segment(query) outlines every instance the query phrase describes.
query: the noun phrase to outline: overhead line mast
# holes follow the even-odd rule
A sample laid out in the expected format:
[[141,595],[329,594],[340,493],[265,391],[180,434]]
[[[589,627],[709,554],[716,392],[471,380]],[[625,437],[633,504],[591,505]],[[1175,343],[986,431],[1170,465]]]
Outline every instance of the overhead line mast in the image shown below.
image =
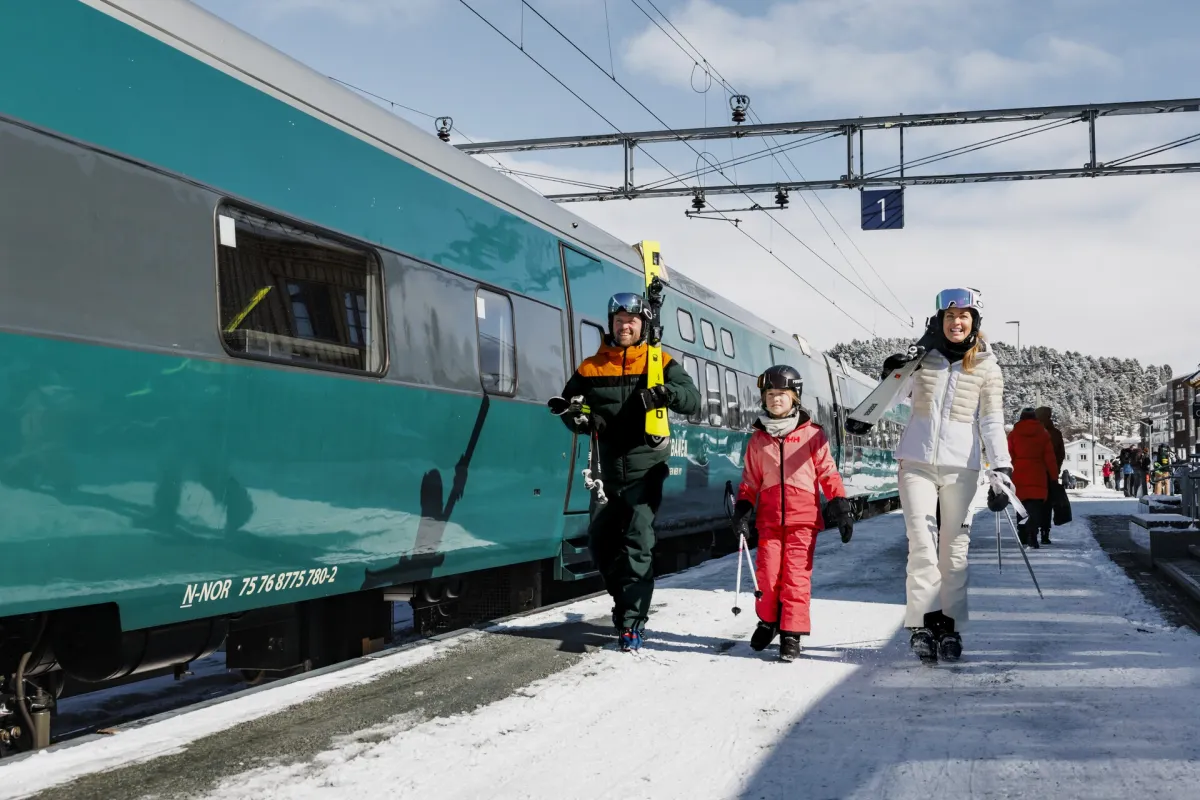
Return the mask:
[[[1197,141],[1197,137],[1189,137],[1103,164],[1096,157],[1096,122],[1103,117],[1200,112],[1200,98],[1099,104],[1052,106],[756,124],[529,139],[457,145],[458,149],[472,155],[590,147],[619,146],[623,147],[626,179],[621,187],[603,191],[547,195],[550,200],[570,202],[694,195],[695,188],[686,186],[639,188],[632,184],[633,149],[645,144],[804,134],[829,133],[847,136],[847,166],[845,175],[824,180],[784,181],[703,187],[704,195],[893,186],[973,183],[984,182],[1200,172],[1200,162],[1139,165],[1128,162]],[[945,174],[905,174],[903,159],[895,168],[866,174],[861,171],[864,131],[975,124],[1055,121],[1081,122],[1088,126],[1089,161],[1082,166],[1050,169],[968,172]],[[855,172],[854,137],[858,135],[859,171]]]

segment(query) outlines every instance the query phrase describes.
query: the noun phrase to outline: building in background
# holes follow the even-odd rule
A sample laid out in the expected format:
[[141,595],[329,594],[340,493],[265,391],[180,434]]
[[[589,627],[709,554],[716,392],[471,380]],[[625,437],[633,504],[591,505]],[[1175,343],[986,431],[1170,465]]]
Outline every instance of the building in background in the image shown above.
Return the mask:
[[1073,440],[1065,445],[1065,453],[1064,468],[1075,474],[1085,476],[1090,482],[1092,486],[1102,482],[1102,467],[1105,462],[1116,457],[1116,451],[1096,440],[1093,454],[1093,443],[1091,437],[1085,434],[1080,438]]
[[1171,418],[1173,404],[1171,390],[1171,384],[1167,383],[1160,386],[1146,396],[1143,406],[1141,440],[1143,447],[1148,447],[1151,454],[1156,454],[1162,445],[1172,449],[1174,445],[1174,424]]
[[1175,461],[1187,461],[1196,450],[1196,422],[1192,414],[1192,404],[1196,396],[1195,380],[1200,376],[1200,371],[1170,381],[1171,406],[1172,454]]

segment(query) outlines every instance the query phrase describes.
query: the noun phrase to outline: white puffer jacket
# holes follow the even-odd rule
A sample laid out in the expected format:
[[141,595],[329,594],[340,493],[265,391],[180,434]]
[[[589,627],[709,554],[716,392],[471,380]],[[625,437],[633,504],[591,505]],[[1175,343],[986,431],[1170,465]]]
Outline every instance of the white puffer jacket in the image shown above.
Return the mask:
[[932,350],[923,357],[921,368],[910,378],[910,384],[898,397],[912,396],[912,416],[903,433],[896,454],[897,460],[918,462],[937,467],[981,469],[980,438],[988,451],[990,467],[1011,467],[1003,416],[1003,376],[993,353],[982,344],[972,373],[965,372],[961,361],[952,364],[938,350]]

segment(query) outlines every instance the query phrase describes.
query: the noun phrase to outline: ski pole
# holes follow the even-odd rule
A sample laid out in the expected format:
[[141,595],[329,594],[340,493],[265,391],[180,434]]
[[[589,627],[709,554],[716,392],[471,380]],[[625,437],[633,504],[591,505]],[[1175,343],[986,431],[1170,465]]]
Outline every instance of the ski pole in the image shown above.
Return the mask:
[[744,552],[747,565],[747,569],[751,577],[754,588],[754,595],[756,599],[761,598],[762,594],[757,583],[755,566],[749,554],[749,546],[744,535],[741,536],[741,548]]
[[737,575],[735,587],[735,603],[732,609],[732,613],[736,616],[741,613],[740,604],[740,592],[742,568],[742,551],[745,544],[745,537],[740,535],[737,562]]
[[1025,547],[1021,542],[1015,525],[1009,512],[1006,506],[1004,513],[1009,522],[1014,538],[1017,542],[1023,558],[1040,598],[1044,600],[1044,596],[1037,581],[1025,551]]
[[996,543],[998,562],[998,568],[1001,573],[1002,571],[1001,544],[1001,526],[998,513],[996,516],[995,514],[996,530]]

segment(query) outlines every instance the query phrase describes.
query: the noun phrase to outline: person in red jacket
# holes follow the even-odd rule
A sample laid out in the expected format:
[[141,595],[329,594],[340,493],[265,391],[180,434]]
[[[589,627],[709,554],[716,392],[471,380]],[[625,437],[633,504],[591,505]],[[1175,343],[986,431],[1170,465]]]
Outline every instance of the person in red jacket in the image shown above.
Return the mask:
[[[853,531],[851,508],[824,432],[799,405],[804,382],[798,372],[788,365],[777,365],[766,370],[757,380],[765,413],[754,424],[755,431],[748,443],[734,520],[735,533],[750,535],[750,514],[754,510],[758,535],[756,577],[761,594],[756,603],[756,613],[760,621],[751,639],[751,648],[763,651],[780,632],[780,660],[792,661],[801,651],[800,636],[810,634],[811,575],[816,532],[827,527],[840,529],[843,543],[849,542]],[[822,521],[818,486],[828,500]]]
[[1037,536],[1039,524],[1047,501],[1049,485],[1057,482],[1057,461],[1051,436],[1037,417],[1034,409],[1026,408],[1021,412],[1020,419],[1008,436],[1008,445],[1013,464],[1012,478],[1017,496],[1026,508],[1029,516],[1019,526],[1018,534],[1022,543],[1036,549],[1040,547]]

